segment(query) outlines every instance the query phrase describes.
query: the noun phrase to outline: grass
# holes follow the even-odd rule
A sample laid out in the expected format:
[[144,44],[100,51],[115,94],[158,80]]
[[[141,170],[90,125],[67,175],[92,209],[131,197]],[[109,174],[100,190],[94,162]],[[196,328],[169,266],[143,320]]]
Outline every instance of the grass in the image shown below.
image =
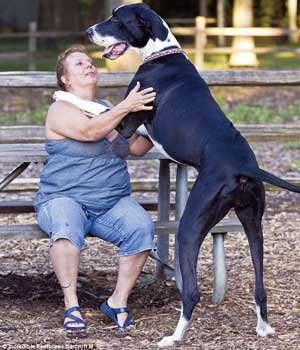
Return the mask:
[[[296,116],[300,116],[300,101],[295,101],[286,108],[284,109],[272,107],[260,106],[251,106],[243,101],[237,103],[231,107],[226,101],[224,95],[220,92],[219,92],[214,96],[221,108],[227,116],[233,123],[248,124],[266,124],[285,123],[292,119]],[[40,104],[35,109],[17,113],[14,117],[1,117],[1,124],[5,125],[18,124],[16,125],[29,124],[44,124],[45,116],[49,106],[46,104]],[[285,147],[292,149],[300,149],[300,142],[288,142]]]
[[290,149],[293,150],[299,150],[300,148],[300,141],[288,141],[290,142],[286,142],[283,147],[288,150]]
[[[300,68],[300,53],[287,52],[282,52],[261,54],[257,54],[258,64],[257,68],[262,69],[295,69]],[[204,69],[228,69],[232,68],[228,65],[230,54],[205,54],[204,59]],[[299,45],[287,44],[283,45],[274,46],[274,49],[284,49],[288,50],[293,49],[299,49]],[[194,62],[194,54],[189,54],[189,58]]]
[[[85,44],[84,40],[77,38],[69,38],[65,39],[55,40],[49,42],[49,46],[45,44],[37,50],[35,62],[35,70],[42,71],[54,71],[57,57],[59,53],[60,53],[72,45],[77,44]],[[29,61],[28,59],[17,60],[19,59],[11,59],[9,60],[0,60],[0,71],[28,71]],[[27,44],[26,40],[17,39],[19,40],[5,40],[1,41],[0,49],[0,53],[3,52],[9,53],[12,52],[26,52],[27,48]],[[99,57],[95,59],[93,57],[96,66],[100,68],[105,66],[104,60]],[[94,48],[89,50],[91,52],[98,51]]]
[[227,102],[222,92],[218,92],[214,97],[224,112],[230,120],[234,123],[257,124],[266,124],[270,123],[274,124],[279,123],[283,123],[293,119],[296,116],[300,116],[300,101],[295,101],[287,107],[283,108],[271,106],[251,106],[246,102],[242,101],[237,103],[231,107]]

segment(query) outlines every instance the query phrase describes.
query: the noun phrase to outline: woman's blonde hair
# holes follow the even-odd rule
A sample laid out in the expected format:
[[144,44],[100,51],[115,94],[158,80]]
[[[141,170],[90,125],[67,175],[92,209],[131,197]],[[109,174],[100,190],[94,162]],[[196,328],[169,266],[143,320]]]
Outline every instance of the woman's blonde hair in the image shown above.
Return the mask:
[[58,57],[56,65],[56,71],[57,83],[61,90],[66,91],[66,86],[64,82],[63,83],[62,78],[66,73],[66,69],[65,62],[68,56],[73,53],[77,52],[81,52],[84,53],[89,56],[89,54],[86,48],[82,45],[74,45],[69,48],[60,54]]

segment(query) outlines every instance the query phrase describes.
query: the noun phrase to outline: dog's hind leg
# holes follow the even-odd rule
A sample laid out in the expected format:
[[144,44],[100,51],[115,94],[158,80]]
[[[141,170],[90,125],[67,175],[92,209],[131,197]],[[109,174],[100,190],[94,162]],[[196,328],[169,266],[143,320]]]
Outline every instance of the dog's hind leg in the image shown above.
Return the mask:
[[264,210],[264,189],[262,183],[251,181],[249,183],[244,185],[243,192],[241,195],[240,205],[235,208],[236,213],[242,224],[249,242],[252,260],[254,266],[256,286],[255,287],[255,297],[257,317],[257,325],[256,329],[257,335],[262,336],[273,335],[275,331],[268,322],[267,311],[267,300],[263,278],[263,234],[261,221]]
[[230,200],[230,196],[223,195],[224,183],[220,178],[215,178],[210,171],[210,177],[201,175],[195,183],[188,199],[186,207],[180,222],[178,235],[179,253],[179,259],[182,278],[182,307],[180,319],[172,336],[165,337],[158,343],[159,347],[173,346],[176,341],[182,340],[192,314],[194,308],[199,300],[199,293],[197,285],[197,259],[201,245],[210,229],[218,222],[222,219],[233,205],[233,201]]

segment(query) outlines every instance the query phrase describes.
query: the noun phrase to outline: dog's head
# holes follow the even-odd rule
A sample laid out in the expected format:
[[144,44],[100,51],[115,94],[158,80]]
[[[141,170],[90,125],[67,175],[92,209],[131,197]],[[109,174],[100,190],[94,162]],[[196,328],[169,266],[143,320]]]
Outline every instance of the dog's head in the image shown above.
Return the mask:
[[112,60],[116,59],[125,53],[129,47],[140,49],[144,48],[150,40],[154,41],[159,40],[164,41],[168,35],[168,29],[164,24],[163,20],[152,10],[146,4],[140,3],[136,4],[124,5],[113,10],[112,16],[105,21],[97,24],[86,30],[91,41],[100,46],[104,46],[105,50],[103,56],[104,57]]

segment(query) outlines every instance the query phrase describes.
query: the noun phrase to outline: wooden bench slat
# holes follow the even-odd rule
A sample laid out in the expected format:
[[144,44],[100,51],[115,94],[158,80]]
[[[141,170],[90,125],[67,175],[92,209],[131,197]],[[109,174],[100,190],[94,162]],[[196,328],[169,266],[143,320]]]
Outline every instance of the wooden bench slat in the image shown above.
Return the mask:
[[[248,141],[291,141],[300,139],[300,127],[296,125],[276,124],[266,124],[262,125],[258,124],[236,124],[237,129],[246,137]],[[27,125],[23,126],[0,126],[0,144],[22,144],[24,143],[29,144],[44,143],[45,137],[45,128],[41,125]]]
[[[29,225],[0,225],[0,239],[8,239],[23,240],[36,239],[47,238],[46,234],[42,232],[37,224],[33,224]],[[224,219],[214,227],[211,231],[213,233],[241,232],[242,232],[242,227],[240,223],[237,219]],[[155,232],[158,234],[165,234],[176,233],[178,228],[178,221],[170,221],[168,222],[155,222]]]
[[[31,144],[27,143],[21,144],[0,144],[0,162],[12,163],[35,162],[43,162],[47,159],[47,154],[44,147],[44,144],[39,143],[35,144],[31,143]],[[130,156],[126,159],[131,160],[159,159],[168,159],[166,156],[159,152],[155,149],[151,150],[142,157]]]
[[[2,192],[30,192],[37,191],[39,182],[39,178],[17,178],[12,181],[9,185],[2,190]],[[139,180],[135,179],[131,180],[131,184],[132,192],[158,192],[158,180],[154,178],[150,178],[148,179],[143,179]],[[282,179],[292,184],[296,185],[300,185],[300,178],[292,178],[282,177]],[[267,183],[265,183],[265,189],[273,191],[284,191],[284,189],[277,187]],[[176,187],[176,183],[173,179],[170,182],[170,190],[175,192]],[[194,180],[188,180],[188,188],[190,191],[193,185]]]
[[[300,85],[300,71],[296,69],[263,69],[261,70],[217,70],[201,71],[200,74],[209,86],[255,86],[296,85]],[[0,87],[20,87],[57,88],[57,84],[55,74],[54,72],[41,71],[37,72],[0,72]],[[127,87],[134,76],[134,72],[112,72],[110,73],[100,72],[97,85],[101,87]]]
[[[27,201],[12,200],[8,201],[0,201],[0,214],[15,213],[15,214],[26,213],[32,213],[34,212],[33,201]],[[157,211],[157,209],[158,205],[156,200],[147,198],[141,198],[137,200],[142,206],[145,210],[152,211]],[[175,210],[175,203],[171,201],[170,206],[171,210]]]

